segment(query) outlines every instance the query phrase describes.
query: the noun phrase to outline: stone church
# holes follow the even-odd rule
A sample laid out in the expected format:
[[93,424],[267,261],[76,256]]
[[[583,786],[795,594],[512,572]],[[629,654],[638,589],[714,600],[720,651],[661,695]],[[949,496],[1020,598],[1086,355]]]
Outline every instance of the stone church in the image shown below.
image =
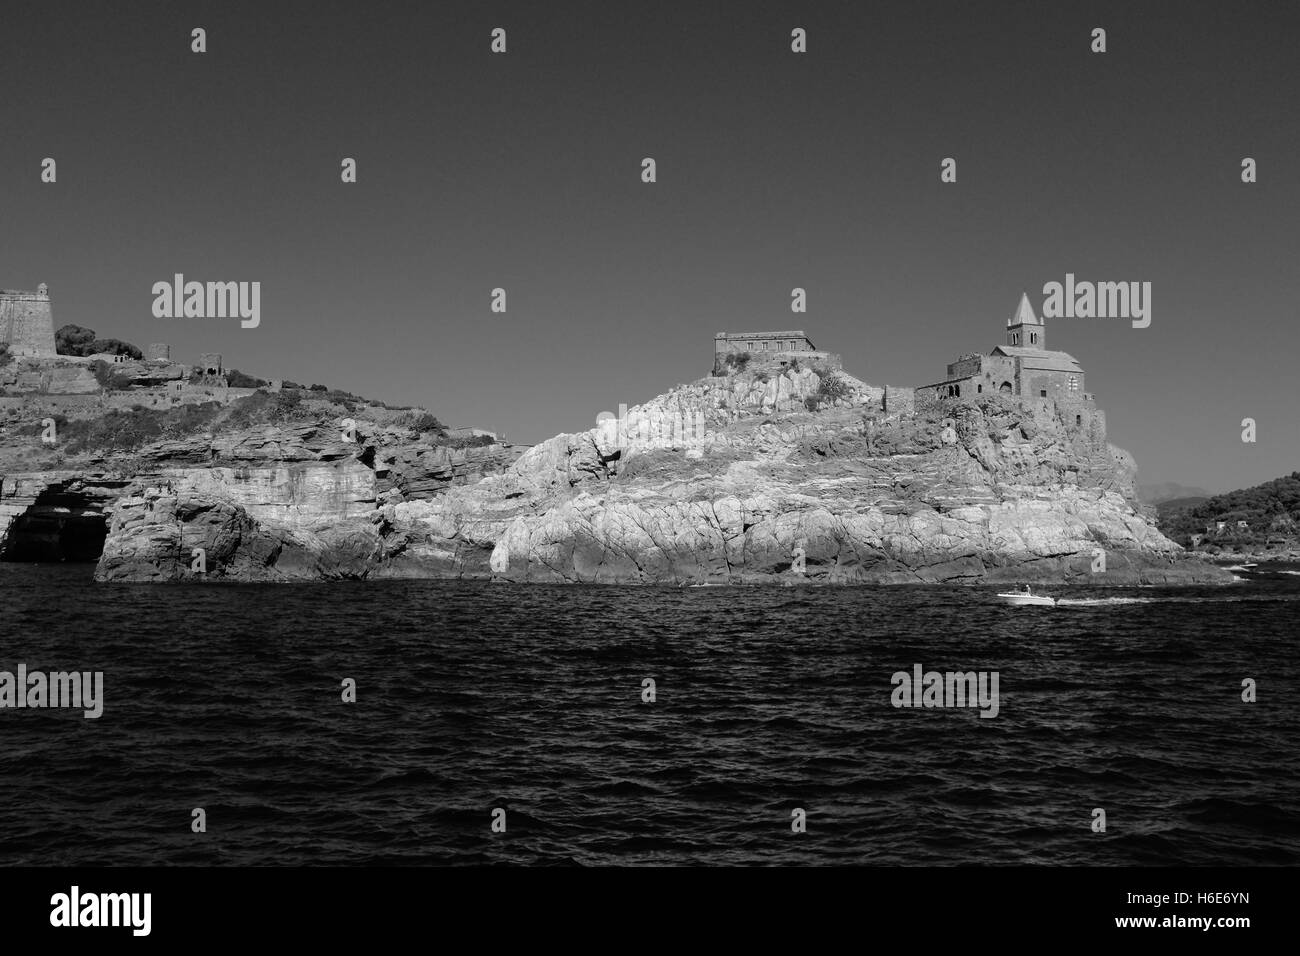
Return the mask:
[[947,366],[947,377],[939,383],[918,388],[918,393],[925,392],[934,398],[961,398],[991,392],[1026,398],[1075,399],[1082,400],[1086,397],[1084,371],[1078,361],[1066,352],[1046,349],[1046,325],[1036,316],[1026,295],[1022,294],[1017,310],[1007,322],[1007,344],[996,347],[986,355],[979,353],[966,354]]
[[1085,373],[1079,362],[1067,352],[1046,349],[1046,324],[1036,316],[1026,294],[1022,293],[1017,309],[1007,322],[1005,345],[996,346],[989,354],[968,353],[948,365],[945,380],[916,388],[916,402],[939,402],[969,398],[986,393],[997,393],[1028,402],[1040,401],[1055,404],[1067,420],[1072,416],[1075,425],[1088,428],[1096,427],[1104,434],[1104,413],[1097,409],[1092,395],[1085,390]]

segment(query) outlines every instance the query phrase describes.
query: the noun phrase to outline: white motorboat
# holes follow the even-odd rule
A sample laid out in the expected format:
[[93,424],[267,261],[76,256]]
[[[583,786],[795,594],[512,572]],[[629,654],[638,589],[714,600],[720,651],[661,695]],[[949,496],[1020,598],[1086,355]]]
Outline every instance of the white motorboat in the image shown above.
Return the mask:
[[1030,605],[1035,606],[1056,606],[1056,599],[1046,596],[1032,594],[1027,585],[1024,591],[1000,593],[996,596],[1005,604],[1016,606]]

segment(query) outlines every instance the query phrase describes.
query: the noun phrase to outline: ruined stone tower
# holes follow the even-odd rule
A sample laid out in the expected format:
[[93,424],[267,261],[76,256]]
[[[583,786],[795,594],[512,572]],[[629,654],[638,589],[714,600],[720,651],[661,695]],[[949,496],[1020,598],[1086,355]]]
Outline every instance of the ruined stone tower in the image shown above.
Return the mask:
[[47,286],[42,282],[35,293],[22,291],[0,290],[0,343],[6,344],[11,355],[29,357],[52,357],[56,355],[51,305]]

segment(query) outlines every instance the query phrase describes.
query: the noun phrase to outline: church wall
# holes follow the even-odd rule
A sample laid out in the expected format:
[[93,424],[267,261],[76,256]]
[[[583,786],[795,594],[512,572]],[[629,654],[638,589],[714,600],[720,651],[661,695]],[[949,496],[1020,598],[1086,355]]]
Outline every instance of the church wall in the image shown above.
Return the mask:
[[947,380],[953,380],[971,378],[975,378],[983,374],[983,355],[977,355],[964,356],[956,362],[948,365],[947,370]]
[[[1080,373],[1035,369],[1022,369],[1022,385],[1028,397],[1038,398],[1043,397],[1041,392],[1046,392],[1046,397],[1054,399],[1065,399],[1082,396],[1084,389],[1084,376]],[[1072,392],[1069,387],[1069,381],[1072,376],[1077,380],[1077,388]]]

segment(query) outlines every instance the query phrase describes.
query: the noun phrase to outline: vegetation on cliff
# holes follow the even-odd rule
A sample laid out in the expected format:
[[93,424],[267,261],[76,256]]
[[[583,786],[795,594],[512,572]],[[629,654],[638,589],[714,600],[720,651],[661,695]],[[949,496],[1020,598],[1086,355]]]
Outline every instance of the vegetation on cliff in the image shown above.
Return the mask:
[[97,360],[89,364],[90,369],[95,379],[101,387],[109,391],[124,391],[132,388],[133,380],[128,375],[124,375],[112,365],[102,360]]
[[822,377],[815,394],[805,399],[805,407],[810,411],[816,411],[825,406],[832,405],[838,401],[847,399],[852,391],[841,375],[833,371],[828,371]]
[[[220,436],[258,428],[282,428],[328,424],[332,429],[346,416],[354,419],[362,435],[388,428],[410,433],[412,439],[453,448],[480,447],[494,443],[492,436],[453,436],[436,416],[424,409],[396,407],[369,401],[346,391],[315,389],[262,390],[224,404],[215,401],[158,408],[142,406],[109,409],[100,414],[71,416],[56,408],[27,410],[8,428],[0,421],[0,474],[7,470],[37,470],[75,465],[78,459],[129,456],[153,444],[205,436]],[[109,363],[95,362],[91,368],[103,386],[115,391],[128,387]],[[48,421],[53,421],[58,441],[52,446],[41,441]]]
[[68,323],[55,332],[56,354],[83,357],[99,353],[127,356],[135,360],[142,360],[143,352],[133,344],[112,338],[100,339],[94,330]]
[[1300,471],[1251,487],[1213,496],[1203,503],[1191,507],[1175,509],[1162,515],[1161,530],[1179,543],[1188,544],[1193,534],[1209,535],[1215,545],[1230,546],[1259,544],[1300,538]]

